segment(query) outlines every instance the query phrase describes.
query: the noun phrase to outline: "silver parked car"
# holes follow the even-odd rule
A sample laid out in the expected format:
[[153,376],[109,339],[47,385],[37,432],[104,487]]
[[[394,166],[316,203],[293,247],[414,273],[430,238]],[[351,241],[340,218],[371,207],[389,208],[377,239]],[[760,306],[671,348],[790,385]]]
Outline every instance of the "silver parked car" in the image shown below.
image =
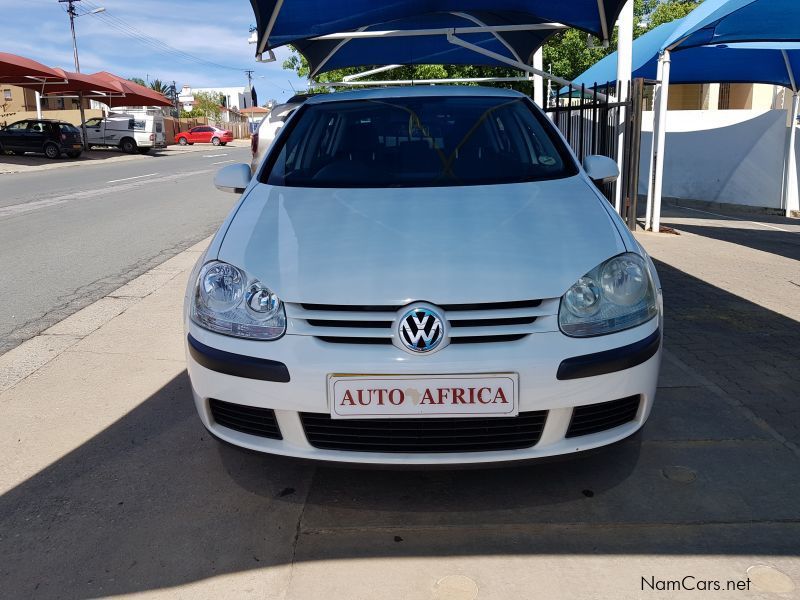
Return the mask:
[[267,117],[262,120],[258,128],[251,138],[251,148],[252,152],[251,169],[251,173],[254,174],[266,152],[274,140],[278,132],[286,121],[303,102],[314,94],[297,94],[289,99],[286,103],[275,105]]

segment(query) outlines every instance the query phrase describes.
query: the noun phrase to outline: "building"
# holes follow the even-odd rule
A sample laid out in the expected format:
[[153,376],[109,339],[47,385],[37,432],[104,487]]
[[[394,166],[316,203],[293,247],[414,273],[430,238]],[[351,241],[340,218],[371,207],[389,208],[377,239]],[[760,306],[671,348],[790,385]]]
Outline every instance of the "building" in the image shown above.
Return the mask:
[[194,94],[199,92],[206,93],[216,93],[221,95],[223,100],[222,104],[224,107],[238,111],[252,107],[252,99],[249,88],[245,87],[193,88],[188,85],[184,85],[180,91],[178,98],[182,110],[191,111],[194,105],[195,99]]
[[250,108],[244,109],[241,111],[241,115],[247,118],[250,132],[255,133],[263,119],[268,116],[272,108],[255,106]]
[[[12,123],[21,120],[37,117],[36,94],[34,90],[8,85],[0,84],[0,126]],[[79,100],[77,96],[58,97],[50,96],[41,96],[41,102],[42,118],[65,120],[76,125],[80,125]],[[88,98],[84,98],[83,105],[87,119],[100,116],[108,109],[105,105]]]
[[[710,83],[706,84],[670,84],[668,110],[754,110],[785,109],[791,103],[791,92],[781,86],[762,84],[736,83]],[[645,103],[645,110],[652,110],[652,86],[647,87]]]

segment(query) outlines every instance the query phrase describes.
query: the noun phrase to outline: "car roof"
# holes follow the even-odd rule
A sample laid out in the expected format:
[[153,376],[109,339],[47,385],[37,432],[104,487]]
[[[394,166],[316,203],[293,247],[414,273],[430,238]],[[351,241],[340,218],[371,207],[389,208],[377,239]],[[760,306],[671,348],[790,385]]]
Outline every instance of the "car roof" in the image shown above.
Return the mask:
[[62,120],[54,119],[46,119],[30,118],[20,119],[20,120],[15,122],[28,122],[51,123],[61,123],[70,124],[67,122]]
[[393,98],[433,97],[441,96],[452,97],[492,97],[525,98],[525,95],[515,90],[499,88],[476,86],[466,86],[428,85],[426,86],[404,86],[366,89],[338,92],[316,95],[306,100],[305,104],[316,104],[348,100],[363,100]]

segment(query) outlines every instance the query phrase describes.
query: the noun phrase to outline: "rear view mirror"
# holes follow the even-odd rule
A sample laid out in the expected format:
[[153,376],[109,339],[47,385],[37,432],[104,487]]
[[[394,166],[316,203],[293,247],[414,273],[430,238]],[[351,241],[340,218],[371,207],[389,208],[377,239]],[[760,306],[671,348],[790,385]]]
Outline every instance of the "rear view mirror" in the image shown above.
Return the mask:
[[601,184],[610,183],[616,181],[620,174],[620,171],[616,161],[606,156],[600,155],[591,155],[584,158],[583,167],[588,176],[597,184]]
[[226,166],[220,169],[215,176],[214,183],[218,190],[234,193],[243,193],[246,188],[249,184],[251,177],[250,165],[240,163]]

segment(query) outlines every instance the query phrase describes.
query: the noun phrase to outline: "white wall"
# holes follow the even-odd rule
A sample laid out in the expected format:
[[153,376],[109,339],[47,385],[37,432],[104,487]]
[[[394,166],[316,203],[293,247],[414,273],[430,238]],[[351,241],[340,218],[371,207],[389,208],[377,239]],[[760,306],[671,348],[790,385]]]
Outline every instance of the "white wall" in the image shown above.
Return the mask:
[[[663,196],[686,199],[774,208],[781,208],[781,191],[786,131],[786,110],[682,110],[668,112],[663,189]],[[652,139],[653,111],[644,111],[643,116],[639,193],[647,193],[648,161]]]

